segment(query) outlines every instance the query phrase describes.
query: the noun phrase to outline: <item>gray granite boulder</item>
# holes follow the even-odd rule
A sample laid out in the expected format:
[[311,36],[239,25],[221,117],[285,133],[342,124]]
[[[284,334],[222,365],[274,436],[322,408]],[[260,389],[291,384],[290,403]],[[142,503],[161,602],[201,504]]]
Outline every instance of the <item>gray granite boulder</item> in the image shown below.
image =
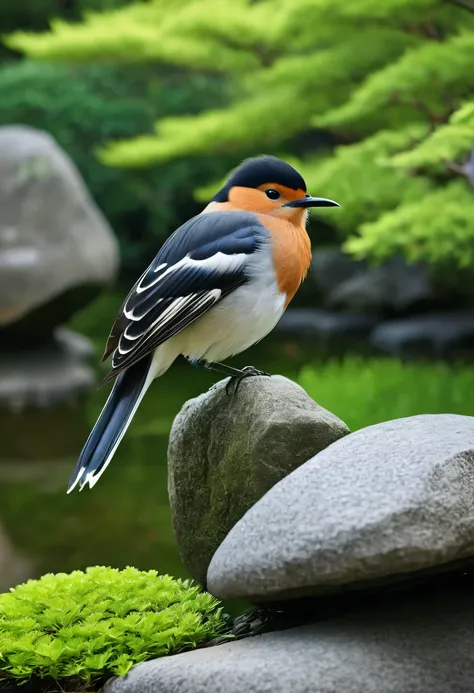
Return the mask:
[[356,261],[337,248],[314,250],[311,267],[312,271],[311,275],[323,296],[323,303],[326,307],[346,312],[358,312],[378,315],[389,315],[411,311],[433,304],[437,298],[427,268],[424,264],[407,264],[403,258],[397,257],[377,267],[370,267],[363,261]]
[[355,261],[338,247],[327,247],[325,248],[315,248],[312,254],[311,267],[309,277],[313,280],[322,296],[326,297],[340,285],[358,275],[367,273],[367,264],[363,261]]
[[421,264],[408,264],[401,258],[393,258],[383,265],[372,268],[367,268],[365,272],[358,272],[345,280],[331,290],[327,297],[326,303],[328,307],[340,310],[369,313],[377,315],[388,315],[416,310],[431,305],[435,298],[427,267]]
[[375,583],[398,579],[420,571],[448,566],[453,561],[474,556],[474,418],[454,415],[423,415],[384,423],[360,430],[332,444],[277,484],[245,514],[229,533],[213,557],[208,572],[208,586],[211,592],[221,598],[245,597],[261,602],[370,586]]
[[118,267],[118,245],[109,225],[91,198],[73,162],[48,134],[29,127],[16,125],[0,127],[0,283],[0,328],[5,329],[24,320],[43,307],[48,307],[35,322],[35,333],[47,325],[49,329],[65,321],[70,314],[89,301],[98,290],[114,278]]
[[383,322],[374,329],[371,335],[371,341],[373,346],[380,351],[401,357],[429,356],[436,358],[471,355],[474,347],[474,311],[469,311],[449,313],[437,313],[413,316],[402,319]]
[[234,524],[276,483],[313,455],[348,433],[348,427],[335,416],[315,403],[298,384],[280,376],[267,377],[252,377],[243,381],[236,395],[230,398],[225,391],[226,380],[219,382],[207,392],[186,403],[174,421],[170,435],[168,456],[169,492],[173,523],[182,560],[193,577],[205,584],[207,568],[213,554]]
[[58,328],[47,342],[34,344],[34,348],[2,350],[0,356],[0,464],[23,460],[44,460],[67,459],[69,463],[76,457],[88,435],[90,425],[87,421],[84,396],[96,382],[96,375],[89,363],[94,350],[89,340],[69,330]]
[[85,338],[70,331],[61,329],[47,342],[39,344],[36,349],[3,351],[0,356],[0,407],[14,411],[20,411],[29,407],[40,408],[48,407],[70,399],[89,390],[95,383],[96,375],[88,363],[94,352],[91,342]]
[[377,323],[376,319],[371,316],[353,313],[342,313],[323,309],[299,308],[288,308],[276,326],[275,336],[286,337],[296,337],[310,340],[315,347],[322,350],[329,349],[332,356],[337,351],[344,351],[348,348],[353,348],[368,341],[370,334]]
[[474,601],[471,583],[470,589],[392,601],[356,611],[352,614],[301,627],[266,634],[231,643],[157,659],[138,665],[125,677],[113,679],[105,686],[105,693],[418,693],[472,693],[474,689]]

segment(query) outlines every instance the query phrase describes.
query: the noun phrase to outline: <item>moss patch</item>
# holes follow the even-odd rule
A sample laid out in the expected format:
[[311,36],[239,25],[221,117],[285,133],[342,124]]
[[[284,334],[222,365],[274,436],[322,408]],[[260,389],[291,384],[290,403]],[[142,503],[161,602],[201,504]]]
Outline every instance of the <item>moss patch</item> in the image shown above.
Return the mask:
[[68,574],[46,575],[39,580],[31,580],[0,596],[0,676],[25,682],[35,677],[62,682],[75,689],[101,685],[109,676],[126,674],[135,663],[197,647],[223,632],[224,624],[219,602],[188,582],[158,575],[155,571],[141,572],[134,568],[120,570],[103,567],[94,567]]

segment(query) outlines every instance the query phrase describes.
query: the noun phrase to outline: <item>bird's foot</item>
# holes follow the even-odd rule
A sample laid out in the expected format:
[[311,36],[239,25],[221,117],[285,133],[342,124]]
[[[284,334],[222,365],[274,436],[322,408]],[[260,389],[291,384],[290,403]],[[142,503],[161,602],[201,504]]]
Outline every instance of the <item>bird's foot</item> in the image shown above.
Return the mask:
[[236,375],[231,376],[226,386],[226,393],[229,397],[231,396],[235,396],[239,388],[241,383],[245,378],[255,376],[265,376],[270,377],[269,373],[259,370],[252,366],[246,366]]

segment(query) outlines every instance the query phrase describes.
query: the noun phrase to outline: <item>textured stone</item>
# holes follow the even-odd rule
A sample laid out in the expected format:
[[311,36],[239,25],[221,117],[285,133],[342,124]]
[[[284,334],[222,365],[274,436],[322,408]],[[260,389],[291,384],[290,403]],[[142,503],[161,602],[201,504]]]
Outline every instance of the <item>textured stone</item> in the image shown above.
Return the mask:
[[[49,309],[35,316],[35,330],[50,328],[66,320],[69,315],[87,302],[100,288],[114,278],[118,264],[118,246],[109,226],[87,191],[73,162],[48,134],[25,126],[6,126],[0,128],[0,275],[0,326],[4,327],[21,322],[29,315],[49,304]],[[58,301],[65,294],[65,301]]]
[[59,334],[57,339],[53,338],[47,343],[42,344],[33,350],[19,350],[1,353],[0,362],[0,406],[13,410],[22,410],[28,407],[48,407],[87,391],[95,382],[95,374],[86,362],[86,347],[93,353],[92,346],[87,339],[68,331]]
[[446,565],[455,560],[474,555],[474,418],[454,415],[423,415],[383,423],[360,430],[334,443],[277,484],[235,525],[214,555],[208,570],[208,585],[211,592],[220,597],[246,597],[260,602],[367,586],[377,581],[391,580],[414,572]]
[[474,312],[465,311],[456,313],[444,313],[412,316],[408,318],[390,321],[382,323],[375,328],[371,336],[371,343],[378,349],[387,353],[402,357],[425,356],[438,357],[471,355],[474,345]]
[[377,321],[372,317],[360,314],[346,313],[340,313],[323,309],[296,308],[287,310],[278,323],[276,329],[277,334],[310,338],[316,346],[328,346],[332,347],[338,344],[347,345],[368,339],[371,332]]
[[312,278],[322,295],[326,296],[346,281],[352,279],[353,277],[367,272],[367,264],[363,261],[354,261],[350,256],[343,252],[337,247],[332,247],[328,248],[317,248],[313,250],[312,256],[310,278]]
[[170,502],[174,527],[182,560],[193,577],[201,582],[205,582],[207,568],[212,555],[231,528],[242,516],[267,490],[314,454],[349,432],[346,425],[335,416],[315,403],[300,386],[281,376],[248,378],[242,382],[236,395],[230,399],[224,390],[227,380],[221,381],[207,392],[186,403],[176,418],[171,431],[168,456]]
[[79,361],[88,362],[95,356],[95,349],[92,343],[88,338],[69,329],[65,328],[57,328],[54,332],[54,338],[57,345],[61,348],[63,352],[68,353],[72,356],[77,358]]
[[89,340],[68,330],[58,330],[54,338],[31,349],[4,351],[0,354],[0,457],[1,463],[23,460],[55,460],[61,458],[76,458],[88,434],[89,426],[86,420],[84,395],[95,383],[96,375],[87,362],[94,351]]
[[428,271],[424,265],[418,264],[408,265],[402,258],[393,258],[385,264],[374,268],[367,268],[365,272],[357,272],[336,286],[329,292],[326,303],[328,307],[340,310],[368,313],[379,315],[388,315],[416,310],[432,304],[435,298]]
[[126,677],[114,679],[106,685],[105,693],[426,693],[472,693],[474,689],[474,603],[471,585],[469,590],[398,600],[357,611],[349,615],[279,632],[270,633],[236,642],[162,658],[138,665]]

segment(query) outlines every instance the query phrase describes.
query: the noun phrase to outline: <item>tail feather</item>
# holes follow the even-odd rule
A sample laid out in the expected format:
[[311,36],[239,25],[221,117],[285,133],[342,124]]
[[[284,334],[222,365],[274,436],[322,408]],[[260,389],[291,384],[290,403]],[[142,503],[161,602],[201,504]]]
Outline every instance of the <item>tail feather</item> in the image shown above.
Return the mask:
[[153,358],[152,353],[118,375],[108,399],[83,449],[70,478],[67,492],[69,493],[79,484],[81,490],[88,482],[90,489],[94,486],[110,462],[134,415],[146,391],[153,380],[154,374],[151,369]]

